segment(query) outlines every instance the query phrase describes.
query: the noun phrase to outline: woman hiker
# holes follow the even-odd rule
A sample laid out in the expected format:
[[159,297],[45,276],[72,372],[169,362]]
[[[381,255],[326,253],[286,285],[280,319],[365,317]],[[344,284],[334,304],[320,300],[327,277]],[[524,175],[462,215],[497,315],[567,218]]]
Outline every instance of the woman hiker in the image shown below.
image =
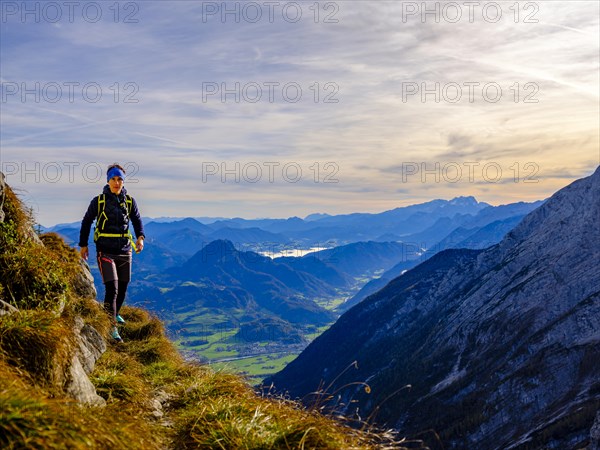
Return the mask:
[[[124,302],[127,288],[131,276],[132,248],[138,253],[144,249],[144,230],[136,201],[129,195],[124,187],[125,171],[119,164],[113,164],[108,167],[107,174],[107,185],[104,186],[103,193],[92,200],[81,223],[79,244],[81,257],[87,261],[89,255],[88,240],[92,223],[96,220],[94,235],[94,241],[96,246],[98,265],[105,288],[104,307],[111,317],[113,325],[111,335],[115,341],[122,342],[117,327],[117,323],[126,323],[118,313]],[[131,219],[137,240],[134,244],[129,226]]]

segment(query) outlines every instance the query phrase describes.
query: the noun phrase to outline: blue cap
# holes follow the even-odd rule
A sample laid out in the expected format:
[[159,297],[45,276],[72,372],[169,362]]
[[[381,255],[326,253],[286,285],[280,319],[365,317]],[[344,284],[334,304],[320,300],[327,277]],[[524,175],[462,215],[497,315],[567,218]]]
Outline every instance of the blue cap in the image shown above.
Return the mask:
[[121,169],[117,167],[113,167],[108,171],[107,176],[107,182],[114,177],[117,176],[125,180],[125,174]]

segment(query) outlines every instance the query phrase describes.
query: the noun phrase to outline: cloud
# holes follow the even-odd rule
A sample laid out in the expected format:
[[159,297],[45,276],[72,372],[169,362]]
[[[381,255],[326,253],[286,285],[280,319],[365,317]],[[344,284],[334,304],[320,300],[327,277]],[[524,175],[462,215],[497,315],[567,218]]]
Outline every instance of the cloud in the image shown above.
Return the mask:
[[[10,162],[82,162],[132,161],[139,165],[140,191],[157,216],[166,207],[171,215],[241,215],[260,216],[305,215],[320,209],[331,213],[392,208],[399,202],[427,200],[431,196],[443,198],[446,191],[501,201],[534,195],[546,197],[562,183],[592,167],[598,154],[598,4],[539,2],[534,24],[523,21],[533,9],[522,10],[517,24],[507,3],[497,24],[485,20],[477,10],[474,21],[423,20],[420,16],[403,17],[403,2],[333,2],[329,8],[320,2],[318,19],[312,3],[301,2],[302,18],[295,23],[278,8],[271,18],[265,8],[256,24],[245,19],[241,12],[224,16],[207,10],[213,2],[138,2],[138,11],[121,9],[118,22],[106,2],[102,20],[94,24],[81,18],[56,24],[8,22],[1,27],[2,85],[13,83],[30,91],[37,81],[43,87],[53,82],[63,86],[63,97],[55,103],[20,92],[2,102],[2,160]],[[402,183],[401,169],[406,162],[433,164],[498,162],[506,172],[513,164],[539,163],[547,181],[532,189],[518,184]],[[338,164],[340,183],[329,186],[303,179],[298,183],[242,183],[235,185],[199,182],[203,162],[229,166],[254,162],[300,163],[308,175],[310,165]],[[98,187],[79,179],[78,183],[20,183],[20,173],[12,180],[26,188],[39,206],[39,219],[48,224],[78,217],[77,207],[52,199],[68,191],[89,195]],[[85,99],[83,87],[90,82],[100,86],[103,96],[97,103]],[[486,97],[485,85],[491,94],[500,86],[502,95],[495,102]],[[79,83],[70,102],[64,83]],[[124,23],[124,15],[133,11],[138,23]],[[290,100],[298,86],[302,91],[297,101]],[[417,86],[418,92],[407,96],[406,88]],[[459,86],[461,100],[450,101]],[[152,196],[153,186],[160,186],[160,196]],[[255,102],[258,85],[262,95]]]

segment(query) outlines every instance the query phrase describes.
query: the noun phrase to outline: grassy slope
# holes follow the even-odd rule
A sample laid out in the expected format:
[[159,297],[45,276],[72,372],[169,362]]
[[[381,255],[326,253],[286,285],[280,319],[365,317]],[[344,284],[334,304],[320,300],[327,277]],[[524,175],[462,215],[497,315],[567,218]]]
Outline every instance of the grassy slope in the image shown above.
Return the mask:
[[99,394],[108,401],[105,408],[80,406],[63,393],[74,344],[73,327],[75,316],[81,317],[108,338],[109,321],[96,301],[80,297],[74,287],[79,269],[78,255],[53,234],[43,237],[45,247],[35,243],[26,233],[32,219],[24,213],[19,201],[9,188],[4,206],[6,217],[0,228],[0,297],[18,307],[20,311],[0,319],[0,448],[17,449],[162,449],[166,448],[265,449],[317,448],[323,449],[378,448],[403,448],[402,443],[391,440],[390,435],[350,428],[313,410],[307,410],[288,400],[259,397],[241,377],[185,362],[165,335],[162,322],[142,309],[125,307],[122,314],[128,322],[123,329],[124,344],[111,344],[90,377]]

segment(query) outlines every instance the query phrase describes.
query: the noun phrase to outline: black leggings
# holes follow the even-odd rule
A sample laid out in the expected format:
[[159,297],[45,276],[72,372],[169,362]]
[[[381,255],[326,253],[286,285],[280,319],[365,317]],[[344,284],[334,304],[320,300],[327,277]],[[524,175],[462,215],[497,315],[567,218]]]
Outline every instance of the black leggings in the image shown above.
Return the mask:
[[103,280],[105,291],[104,308],[115,322],[121,308],[124,302],[131,273],[131,254],[121,255],[114,255],[98,252],[98,264]]
[[123,304],[125,299],[128,282],[114,280],[103,284],[105,288],[104,308],[115,321]]

